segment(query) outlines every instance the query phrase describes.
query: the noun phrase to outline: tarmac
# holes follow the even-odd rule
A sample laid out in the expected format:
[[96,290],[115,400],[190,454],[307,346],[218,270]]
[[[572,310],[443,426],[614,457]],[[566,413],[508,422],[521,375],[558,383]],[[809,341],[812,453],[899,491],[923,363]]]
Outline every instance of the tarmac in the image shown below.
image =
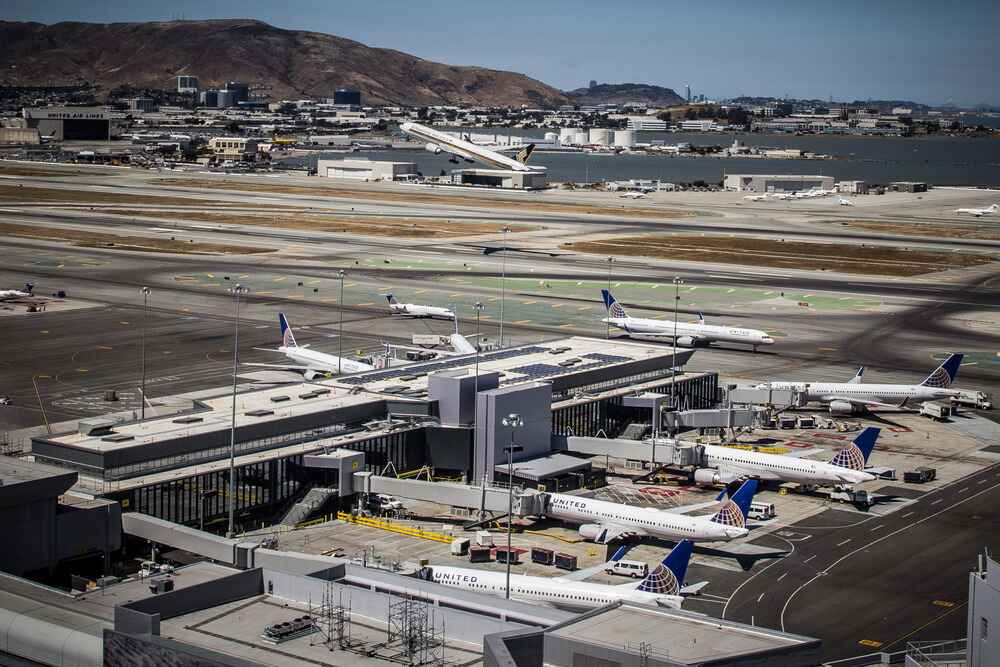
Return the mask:
[[[954,216],[953,208],[993,204],[995,192],[944,187],[927,193],[853,197],[851,210],[828,200],[751,203],[734,193],[657,193],[635,203],[608,193],[553,191],[535,194],[449,191],[446,203],[399,201],[399,193],[439,194],[411,187],[350,183],[351,194],[282,194],[281,185],[335,185],[319,178],[239,176],[228,181],[274,184],[273,192],[244,192],[158,183],[184,174],[124,170],[114,176],[2,179],[68,191],[66,204],[0,203],[0,221],[273,248],[260,255],[184,255],[84,247],[27,238],[3,238],[0,288],[14,288],[33,281],[37,295],[67,292],[36,314],[14,301],[0,309],[0,394],[10,396],[13,405],[0,406],[0,442],[9,452],[25,444],[16,430],[116,411],[138,410],[144,339],[147,395],[152,400],[232,382],[233,298],[226,290],[238,282],[251,288],[240,307],[240,361],[269,363],[281,358],[264,350],[278,345],[277,311],[288,314],[299,342],[326,352],[364,355],[381,350],[383,342],[410,343],[413,333],[452,333],[451,322],[391,317],[381,295],[392,290],[401,300],[457,307],[462,332],[497,340],[503,303],[503,337],[507,343],[525,343],[561,335],[620,336],[603,325],[599,289],[609,286],[633,314],[668,319],[674,315],[674,276],[684,278],[675,306],[682,320],[703,312],[709,321],[770,330],[779,342],[756,353],[732,344],[698,350],[687,368],[720,373],[722,383],[769,379],[847,381],[862,364],[869,382],[920,382],[949,351],[967,353],[957,385],[1000,394],[1000,287],[996,263],[902,279],[667,259],[617,258],[565,253],[558,246],[568,240],[651,232],[720,233],[816,241],[899,245],[949,251],[997,253],[999,240],[888,234],[839,225],[856,218],[898,224],[973,223]],[[685,603],[692,610],[822,638],[827,659],[905,647],[906,641],[964,636],[967,576],[983,547],[998,549],[997,454],[984,450],[995,437],[993,414],[972,412],[941,426],[903,413],[878,413],[873,423],[883,427],[883,441],[872,462],[905,470],[924,464],[938,468],[939,481],[920,487],[887,481],[905,498],[865,514],[821,499],[764,492],[762,499],[776,503],[779,517],[751,534],[751,543],[790,550],[783,560],[759,562],[749,573],[720,558],[696,554],[688,579],[711,581],[703,596]],[[501,233],[456,238],[403,238],[185,221],[182,210],[209,206],[214,210],[262,210],[268,205],[354,216],[415,217],[532,224],[539,230],[508,234],[506,253],[483,254],[504,244]],[[322,553],[339,548],[347,557],[374,545],[386,563],[448,557],[446,545],[334,522],[281,535],[283,547]],[[72,202],[73,188],[129,196],[166,195],[191,198],[173,220],[109,215]],[[517,534],[515,545],[537,544],[578,555],[582,567],[602,562],[605,548],[579,542],[574,528],[540,524],[543,534]],[[709,492],[657,486],[656,502],[693,502],[710,497]],[[439,531],[465,517],[443,518],[439,509],[415,507],[416,522]],[[670,545],[644,543],[629,556],[656,563]],[[616,463],[613,493],[637,497],[624,466]],[[580,214],[572,206],[624,207],[621,216]],[[997,221],[985,218],[974,222],[984,232],[1000,232]],[[526,564],[523,571],[552,575],[552,568]],[[570,206],[566,213],[534,206],[534,202]],[[685,213],[684,218],[657,218],[657,210]],[[141,286],[151,287],[148,310],[143,308]],[[486,306],[477,324],[472,305],[478,301]],[[197,173],[198,180],[228,178]],[[593,581],[619,581],[602,573]],[[343,286],[335,274],[347,270]]]

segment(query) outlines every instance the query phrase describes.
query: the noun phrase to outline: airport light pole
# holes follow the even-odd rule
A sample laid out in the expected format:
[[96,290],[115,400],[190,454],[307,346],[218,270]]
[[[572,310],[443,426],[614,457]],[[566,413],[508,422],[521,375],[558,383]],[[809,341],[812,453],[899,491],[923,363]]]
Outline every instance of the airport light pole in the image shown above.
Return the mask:
[[[472,305],[476,313],[475,369],[474,386],[474,401],[473,426],[474,448],[478,441],[478,392],[479,364],[481,348],[480,329],[480,315],[484,308],[483,304],[477,301]],[[483,469],[481,481],[481,502],[479,516],[480,522],[485,519],[486,490],[488,466],[487,458],[484,444],[483,457]]]
[[505,597],[510,599],[511,553],[512,527],[513,467],[513,453],[523,451],[523,447],[514,444],[514,430],[524,426],[523,418],[518,413],[511,413],[501,421],[503,426],[510,428],[510,445],[504,448],[508,455],[508,504],[507,527],[506,574]]
[[499,342],[500,348],[504,348],[504,339],[503,334],[504,320],[505,288],[507,241],[507,234],[510,230],[509,226],[505,225],[503,229],[502,271],[501,284],[501,295],[499,319],[500,319],[499,332]]
[[[610,256],[606,260],[608,264],[608,283],[607,290],[610,296],[612,279],[612,266],[614,258]],[[606,339],[610,339],[610,319],[612,316],[610,310],[608,308],[606,327]]]
[[675,287],[674,315],[673,332],[673,341],[671,383],[671,408],[677,409],[676,400],[676,358],[677,336],[677,326],[679,299],[679,287],[685,282],[679,277],[675,277],[672,281]]
[[236,426],[236,409],[238,366],[238,347],[239,313],[240,296],[248,293],[248,288],[237,283],[233,288],[227,290],[233,295],[235,312],[233,363],[233,378],[231,424],[230,441],[228,509],[228,520],[227,537],[232,538],[235,533],[234,528],[235,494],[236,490],[235,477],[235,448]]
[[141,374],[140,399],[141,403],[140,412],[140,421],[144,421],[145,416],[146,396],[145,390],[146,386],[146,337],[148,314],[148,298],[151,292],[150,288],[143,286],[140,291],[143,295],[144,305],[143,324],[141,338]]
[[338,341],[338,364],[337,375],[341,376],[341,370],[343,354],[343,321],[344,313],[343,306],[345,271],[342,269],[338,271],[337,276],[340,282],[340,288],[338,304],[339,310]]

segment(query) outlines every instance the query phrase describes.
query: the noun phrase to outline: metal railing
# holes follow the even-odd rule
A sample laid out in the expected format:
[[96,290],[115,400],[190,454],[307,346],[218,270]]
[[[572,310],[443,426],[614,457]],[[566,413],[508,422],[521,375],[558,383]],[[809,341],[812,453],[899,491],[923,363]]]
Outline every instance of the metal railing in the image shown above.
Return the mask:
[[965,664],[967,657],[967,639],[942,642],[938,641],[908,642],[905,655],[907,660],[921,667],[943,667],[953,665]]

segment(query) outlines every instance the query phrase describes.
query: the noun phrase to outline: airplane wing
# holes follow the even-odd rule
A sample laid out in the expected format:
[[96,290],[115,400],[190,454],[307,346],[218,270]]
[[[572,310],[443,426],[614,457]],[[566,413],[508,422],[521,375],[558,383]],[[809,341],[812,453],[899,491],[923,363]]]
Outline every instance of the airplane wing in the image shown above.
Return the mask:
[[614,541],[631,537],[639,537],[647,535],[645,531],[636,527],[627,527],[615,524],[601,524],[602,531],[595,542],[602,544],[606,544]]
[[788,457],[797,458],[809,456],[821,453],[827,450],[820,448],[809,448],[811,449],[789,451],[780,455]]
[[718,499],[708,501],[670,508],[666,508],[659,510],[666,513],[675,514],[686,514],[691,512],[709,508],[718,505]]
[[834,396],[829,398],[830,401],[839,401],[851,403],[853,405],[868,407],[879,407],[893,409],[900,409],[905,407],[909,399],[902,400],[899,404],[892,404],[875,401],[866,400],[850,397],[842,397]]
[[679,590],[679,594],[683,596],[694,596],[699,595],[702,589],[710,583],[707,581],[704,581],[685,586]]

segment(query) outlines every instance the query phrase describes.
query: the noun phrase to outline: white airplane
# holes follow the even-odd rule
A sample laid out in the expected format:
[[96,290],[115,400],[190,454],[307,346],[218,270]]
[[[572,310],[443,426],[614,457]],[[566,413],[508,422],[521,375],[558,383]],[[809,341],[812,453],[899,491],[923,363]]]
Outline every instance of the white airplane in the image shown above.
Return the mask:
[[971,215],[977,218],[995,213],[1000,209],[1000,206],[993,204],[986,208],[961,208],[954,210],[955,213],[960,215],[964,214]]
[[425,126],[417,123],[405,122],[399,128],[405,133],[427,142],[425,149],[436,154],[446,152],[456,157],[470,162],[479,161],[497,168],[522,172],[535,171],[543,171],[545,167],[536,167],[525,165],[534,150],[534,144],[530,144],[520,149],[514,158],[504,155],[498,151],[480,146],[471,142]]
[[282,345],[275,350],[263,349],[263,351],[282,353],[294,364],[284,364],[245,363],[244,365],[301,372],[307,381],[317,377],[340,373],[345,374],[357,373],[374,370],[374,366],[357,361],[308,349],[308,346],[298,346],[291,328],[284,314],[279,312],[279,321],[282,337]]
[[838,196],[838,203],[840,206],[844,206],[851,207],[855,204],[850,200],[843,197]]
[[744,200],[755,202],[767,201],[771,197],[765,192],[764,194],[754,195],[748,195],[743,197]]
[[881,429],[868,426],[828,463],[799,457],[815,454],[821,450],[812,449],[795,454],[782,455],[750,451],[714,445],[704,445],[704,459],[707,467],[695,471],[695,482],[701,484],[726,484],[745,478],[794,482],[810,485],[821,484],[856,484],[875,480],[878,476],[864,471],[869,456],[875,445]]
[[807,402],[828,404],[831,414],[849,414],[872,407],[903,408],[911,401],[920,402],[942,399],[957,395],[959,391],[948,389],[956,377],[964,354],[952,354],[921,383],[916,385],[864,383],[861,379],[864,368],[860,369],[857,375],[847,383],[817,383],[782,381],[757,384],[755,388],[798,391]]
[[640,192],[627,192],[619,196],[620,198],[633,199],[645,199],[647,194]]
[[[757,482],[750,478],[729,498],[725,498],[723,493],[714,501],[666,510],[654,508],[643,508],[576,496],[555,493],[550,495],[544,516],[580,525],[579,534],[584,538],[602,544],[629,537],[655,537],[670,540],[685,539],[693,541],[726,541],[747,535],[747,517],[752,500],[757,488]],[[709,516],[685,516],[685,512],[713,505],[719,500],[723,501],[717,512]]]
[[33,296],[33,283],[26,283],[25,290],[0,290],[0,301],[10,301],[19,299],[28,298]]
[[390,293],[385,295],[392,314],[399,314],[417,318],[421,317],[432,318],[438,317],[448,319],[455,319],[455,314],[451,309],[440,307],[412,304],[406,304],[400,303],[395,297]]
[[[689,540],[682,540],[673,549],[643,580],[619,585],[610,585],[578,581],[575,577],[579,572],[554,578],[512,574],[510,578],[510,597],[526,601],[546,603],[566,609],[579,610],[594,608],[620,601],[624,601],[680,609],[683,595],[700,590],[704,583],[688,587],[683,584],[693,547]],[[476,569],[441,566],[430,566],[429,579],[436,583],[466,590],[504,596],[507,590],[506,573]],[[622,546],[612,559],[620,559],[625,550]]]
[[431,351],[435,353],[439,356],[461,356],[469,354],[474,354],[477,350],[477,346],[472,344],[467,338],[458,332],[458,319],[456,316],[455,321],[455,332],[448,337],[449,344],[452,349],[448,350],[429,349],[421,347],[393,344],[389,344],[390,348],[426,352]]
[[601,320],[625,331],[630,338],[661,341],[666,340],[673,341],[676,330],[676,344],[689,347],[720,342],[750,344],[755,352],[760,345],[773,345],[775,340],[763,331],[745,328],[708,325],[700,314],[698,324],[630,317],[620,303],[616,301],[608,290],[602,288],[602,295],[609,316]]

